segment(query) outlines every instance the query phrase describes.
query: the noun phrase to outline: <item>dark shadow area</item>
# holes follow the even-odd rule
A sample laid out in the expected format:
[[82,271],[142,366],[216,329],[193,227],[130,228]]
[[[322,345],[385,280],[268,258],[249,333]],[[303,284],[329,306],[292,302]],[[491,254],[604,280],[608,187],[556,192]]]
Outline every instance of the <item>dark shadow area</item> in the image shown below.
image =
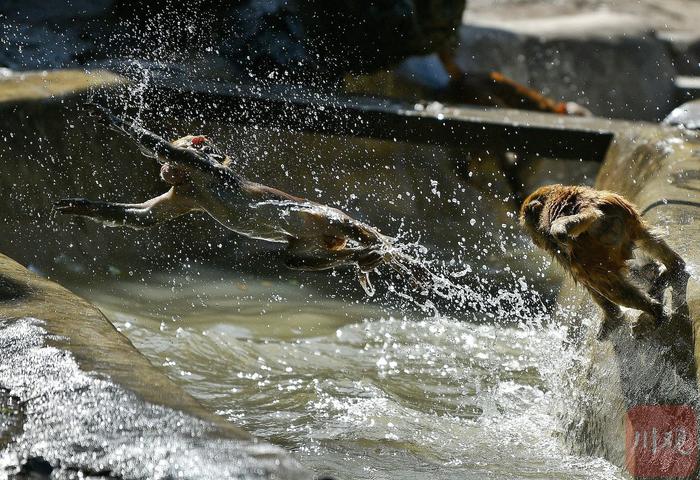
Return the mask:
[[26,286],[4,276],[0,275],[0,302],[13,301],[29,295],[30,289]]

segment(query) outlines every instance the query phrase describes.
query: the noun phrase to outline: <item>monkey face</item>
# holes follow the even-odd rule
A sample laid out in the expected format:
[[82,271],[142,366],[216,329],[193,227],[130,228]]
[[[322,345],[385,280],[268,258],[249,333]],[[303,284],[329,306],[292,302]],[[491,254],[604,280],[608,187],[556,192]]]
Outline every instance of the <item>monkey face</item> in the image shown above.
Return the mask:
[[550,242],[548,228],[544,223],[542,214],[551,198],[555,196],[561,185],[551,185],[542,187],[538,189],[527,197],[520,208],[519,218],[521,226],[525,229],[535,244],[541,248],[548,248]]
[[532,229],[537,229],[538,223],[539,225],[540,216],[549,193],[549,187],[542,187],[527,197],[522,204],[519,215],[521,225],[529,230]]
[[209,157],[214,159],[220,163],[224,163],[228,158],[213,142],[203,135],[188,135],[172,142],[173,145],[177,147],[191,149],[205,154]]

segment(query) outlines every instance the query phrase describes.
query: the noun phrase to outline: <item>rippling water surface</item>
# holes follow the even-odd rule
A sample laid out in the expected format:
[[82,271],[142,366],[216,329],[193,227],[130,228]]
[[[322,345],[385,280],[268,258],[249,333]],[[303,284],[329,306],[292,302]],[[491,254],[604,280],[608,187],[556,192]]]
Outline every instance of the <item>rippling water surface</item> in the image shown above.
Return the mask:
[[563,347],[564,331],[554,326],[536,329],[519,326],[479,325],[442,318],[399,317],[377,307],[334,300],[314,300],[319,297],[295,284],[281,282],[208,280],[202,278],[182,283],[115,284],[98,290],[83,289],[82,293],[95,301],[140,350],[204,404],[252,433],[295,451],[298,457],[317,472],[340,479],[513,478],[549,479],[624,478],[621,471],[604,460],[570,455],[558,436],[557,413],[563,404],[559,379],[568,354]]

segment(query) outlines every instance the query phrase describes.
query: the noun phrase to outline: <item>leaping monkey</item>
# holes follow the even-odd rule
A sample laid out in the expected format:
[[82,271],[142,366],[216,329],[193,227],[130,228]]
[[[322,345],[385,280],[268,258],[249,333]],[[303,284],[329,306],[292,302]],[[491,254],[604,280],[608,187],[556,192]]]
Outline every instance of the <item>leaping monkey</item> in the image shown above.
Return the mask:
[[284,261],[289,268],[303,270],[321,270],[350,265],[357,266],[360,281],[365,289],[371,291],[368,273],[385,262],[402,273],[411,273],[406,263],[408,257],[397,252],[390,237],[334,208],[288,194],[277,189],[246,180],[232,169],[232,160],[203,135],[188,136],[169,142],[137,124],[116,116],[103,107],[90,105],[95,114],[110,127],[128,136],[138,144],[145,155],[153,157],[162,164],[160,178],[172,187],[163,194],[141,203],[129,204],[71,198],[57,201],[53,207],[61,213],[84,216],[111,226],[125,226],[135,228],[149,227],[192,212],[206,212],[226,228],[248,237],[287,244]]

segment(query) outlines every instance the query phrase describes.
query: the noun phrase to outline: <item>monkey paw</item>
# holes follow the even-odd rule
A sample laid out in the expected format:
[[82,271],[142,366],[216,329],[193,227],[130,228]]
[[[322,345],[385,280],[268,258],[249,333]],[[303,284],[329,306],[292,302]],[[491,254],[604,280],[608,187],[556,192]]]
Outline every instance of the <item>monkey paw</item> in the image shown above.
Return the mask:
[[593,116],[593,114],[590,110],[585,107],[574,102],[569,101],[564,104],[565,112],[568,115],[576,116],[589,117]]
[[93,208],[94,202],[88,200],[83,198],[71,198],[67,199],[63,199],[58,201],[53,204],[53,209],[63,214],[85,215],[92,212]]
[[563,243],[568,239],[568,233],[566,227],[563,223],[558,223],[555,221],[550,230],[550,233],[558,242]]

